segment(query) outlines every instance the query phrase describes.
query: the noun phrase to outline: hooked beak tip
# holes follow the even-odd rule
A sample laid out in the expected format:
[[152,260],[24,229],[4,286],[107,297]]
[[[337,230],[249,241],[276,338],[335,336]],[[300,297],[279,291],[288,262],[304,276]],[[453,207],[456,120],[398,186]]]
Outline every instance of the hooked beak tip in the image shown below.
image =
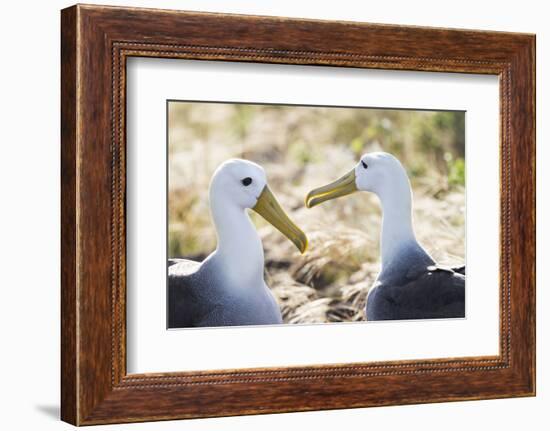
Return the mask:
[[308,195],[305,201],[305,204],[308,209],[310,209],[317,205],[319,202],[319,200],[315,199],[316,198],[309,195]]
[[309,245],[309,241],[308,241],[307,237],[304,236],[304,240],[301,245],[300,250],[301,255],[304,255],[308,249]]

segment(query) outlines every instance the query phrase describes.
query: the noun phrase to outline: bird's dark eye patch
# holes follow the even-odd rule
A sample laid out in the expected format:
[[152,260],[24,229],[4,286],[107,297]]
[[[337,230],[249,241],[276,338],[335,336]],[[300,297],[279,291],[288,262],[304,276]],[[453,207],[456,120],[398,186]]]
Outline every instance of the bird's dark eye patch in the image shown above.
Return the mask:
[[243,179],[242,178],[241,182],[244,186],[248,186],[252,183],[252,179],[249,177],[247,177]]
[[361,163],[364,169],[367,169],[368,167],[368,166],[362,159]]

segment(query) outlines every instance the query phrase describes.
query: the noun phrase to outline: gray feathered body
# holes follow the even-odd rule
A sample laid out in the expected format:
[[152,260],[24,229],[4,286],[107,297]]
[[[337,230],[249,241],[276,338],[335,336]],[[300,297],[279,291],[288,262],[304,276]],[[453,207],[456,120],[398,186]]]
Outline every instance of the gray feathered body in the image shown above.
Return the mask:
[[223,272],[216,268],[216,261],[208,258],[201,263],[183,259],[173,259],[169,260],[168,277],[168,328],[203,327],[278,324],[283,323],[279,307],[273,295],[265,283],[259,286],[237,286],[237,288],[228,288],[228,281],[223,278]]
[[412,244],[403,248],[397,257],[384,267],[370,291],[367,298],[366,315],[368,321],[385,320],[423,319],[444,318],[465,318],[465,267],[449,268],[438,266],[430,256],[417,244]]

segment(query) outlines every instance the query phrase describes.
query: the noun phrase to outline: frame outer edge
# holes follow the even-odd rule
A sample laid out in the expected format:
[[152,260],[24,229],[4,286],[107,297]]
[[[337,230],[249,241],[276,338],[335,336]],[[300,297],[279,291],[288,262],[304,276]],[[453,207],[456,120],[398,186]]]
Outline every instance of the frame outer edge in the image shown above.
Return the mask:
[[77,288],[77,218],[78,208],[77,166],[78,76],[78,6],[72,6],[61,11],[61,120],[60,128],[61,144],[61,264],[61,366],[60,374],[61,384],[60,417],[64,421],[74,425],[79,424],[78,387],[78,338],[77,315],[78,311]]
[[510,353],[510,359],[514,375],[514,382],[519,396],[536,396],[536,148],[535,119],[536,83],[535,78],[536,68],[535,35],[527,35],[521,45],[517,47],[511,58],[510,66],[511,84],[510,130],[508,139],[512,141],[510,151],[511,155],[510,160],[511,214],[510,223],[512,227],[511,256],[511,267],[512,301],[511,308],[512,341],[513,347]]
[[530,283],[525,287],[524,292],[528,306],[527,315],[527,327],[525,332],[528,333],[528,346],[524,349],[528,356],[526,360],[526,371],[527,386],[526,393],[530,396],[536,396],[536,239],[536,120],[536,35],[530,35],[527,39],[525,49],[522,50],[519,62],[525,69],[525,75],[522,79],[526,88],[525,93],[525,104],[529,114],[523,116],[525,137],[528,157],[525,170],[529,172],[525,180],[529,183],[528,194],[525,198],[527,207],[529,211],[528,218],[529,222],[526,241],[527,247],[524,257],[527,261]]
[[533,280],[534,284],[532,288],[533,289],[532,298],[533,315],[531,320],[533,349],[531,378],[533,382],[532,389],[532,395],[536,397],[537,387],[536,378],[537,380],[536,345],[536,280],[537,263],[536,256],[536,243],[537,239],[536,232],[537,226],[536,219],[537,215],[536,208],[536,155],[537,151],[536,140],[536,57],[536,35],[533,34],[530,45],[530,55],[532,62],[532,74],[531,78],[533,85],[531,100],[532,108],[532,135],[531,139],[533,147],[532,166],[532,173],[534,184],[534,188],[532,198],[533,207],[532,212],[533,234],[534,239]]

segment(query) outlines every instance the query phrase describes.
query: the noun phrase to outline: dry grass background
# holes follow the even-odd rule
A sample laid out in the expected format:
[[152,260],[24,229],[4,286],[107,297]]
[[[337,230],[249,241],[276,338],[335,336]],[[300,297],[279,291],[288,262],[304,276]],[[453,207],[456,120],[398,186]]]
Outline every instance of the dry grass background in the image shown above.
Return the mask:
[[418,239],[439,262],[446,264],[463,263],[465,234],[464,151],[464,113],[446,112],[364,109],[169,102],[169,256],[202,260],[215,248],[216,238],[209,211],[207,190],[211,175],[220,163],[231,157],[245,158],[261,164],[266,171],[270,187],[292,219],[306,232],[310,241],[309,251],[303,257],[285,237],[255,213],[250,212],[264,244],[266,263],[266,280],[280,304],[285,323],[318,323],[362,320],[366,295],[379,270],[379,240],[381,213],[377,198],[370,193],[360,193],[328,202],[309,210],[304,207],[304,197],[309,190],[333,180],[353,167],[362,153],[380,150],[390,152],[400,159],[408,172],[413,186],[415,228]]

